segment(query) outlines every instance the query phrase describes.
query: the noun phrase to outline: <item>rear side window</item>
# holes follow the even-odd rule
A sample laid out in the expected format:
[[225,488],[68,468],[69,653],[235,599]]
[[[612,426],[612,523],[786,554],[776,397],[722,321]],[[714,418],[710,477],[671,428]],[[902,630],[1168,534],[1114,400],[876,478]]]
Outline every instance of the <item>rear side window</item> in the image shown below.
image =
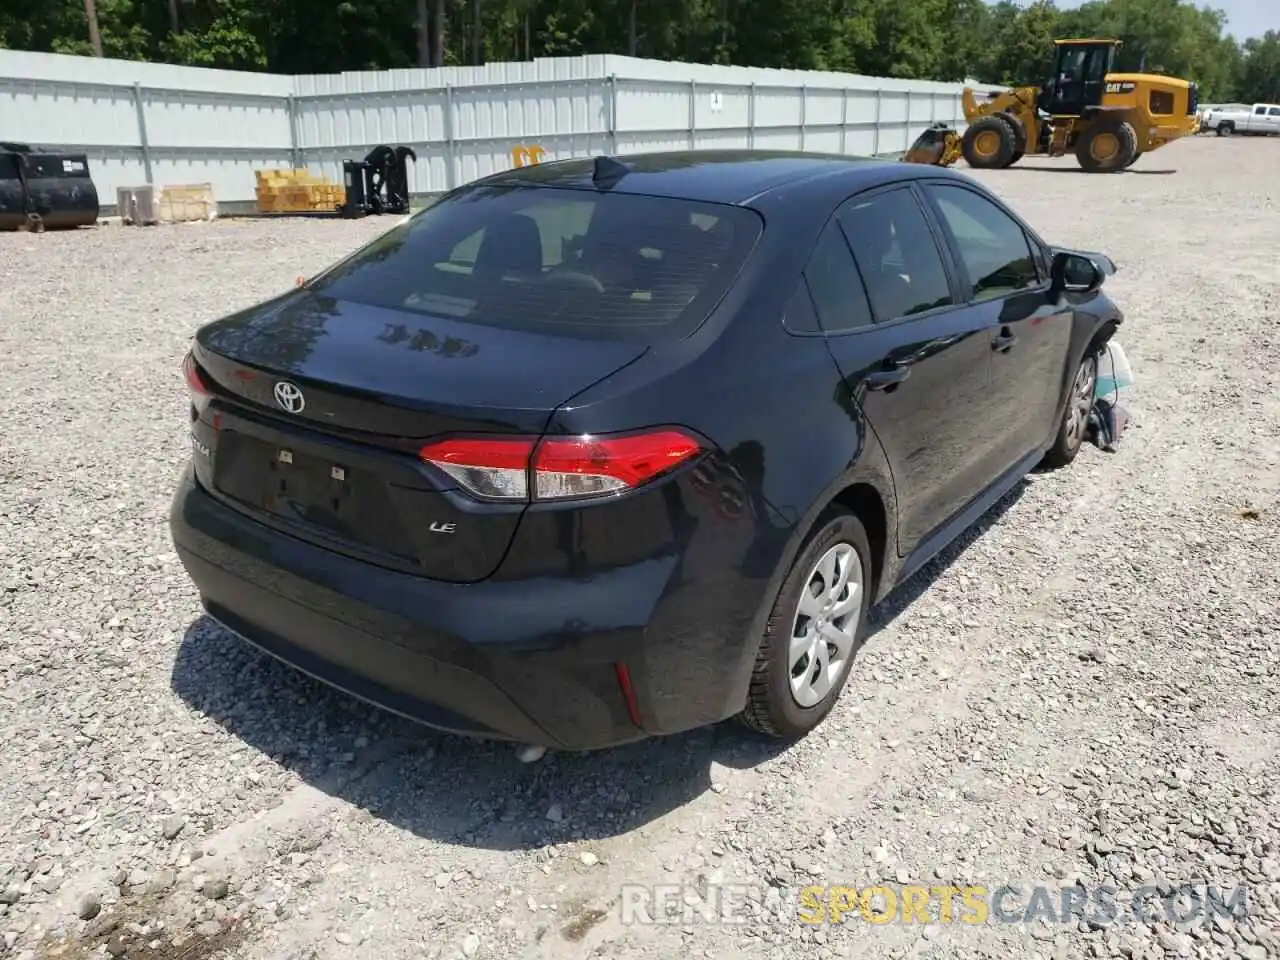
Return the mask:
[[383,235],[321,277],[312,289],[337,299],[504,328],[590,338],[655,343],[683,337],[700,324],[734,281],[762,232],[762,220],[752,211],[739,207],[633,195],[541,187],[477,186],[440,202]]
[[1260,116],[1266,114],[1267,108],[1263,106],[1259,106],[1254,109],[1254,114]]
[[804,272],[805,280],[823,330],[831,335],[871,325],[872,317],[867,295],[853,257],[839,224],[833,219],[825,227]]
[[938,247],[919,204],[910,189],[897,189],[852,201],[841,213],[840,220],[865,284],[876,322],[884,322],[945,306],[953,302],[947,277]]
[[994,204],[972,191],[959,187],[928,185],[925,189],[937,203],[973,286],[973,300],[978,301],[998,298],[1038,285],[1040,279],[1026,235],[1020,225]]

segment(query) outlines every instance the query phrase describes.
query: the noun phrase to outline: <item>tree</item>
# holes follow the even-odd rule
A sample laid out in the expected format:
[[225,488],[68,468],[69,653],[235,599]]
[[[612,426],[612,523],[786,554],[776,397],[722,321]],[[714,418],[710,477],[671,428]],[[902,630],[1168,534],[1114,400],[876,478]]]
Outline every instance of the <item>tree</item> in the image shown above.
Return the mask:
[[99,58],[103,57],[103,49],[101,40],[99,22],[95,0],[84,0],[84,7],[87,24],[89,41],[94,55]]
[[1048,75],[1055,37],[1113,35],[1124,42],[1117,66],[1122,69],[1155,68],[1198,82],[1203,100],[1280,100],[1280,38],[1275,31],[1242,43],[1225,34],[1225,14],[1187,0],[1090,0],[1076,10],[1059,10],[1051,0],[997,0],[707,0],[180,0],[5,0],[0,5],[0,46],[237,69],[263,69],[285,73],[318,73],[612,52],[652,58],[784,68],[836,70],[866,74],[956,81],[971,77],[989,83],[1041,83]]
[[1252,38],[1244,43],[1244,55],[1239,70],[1239,94],[1241,99],[1247,102],[1280,102],[1280,32],[1273,30],[1266,32],[1262,38]]
[[434,50],[431,39],[431,23],[428,0],[416,0],[416,8],[417,16],[415,21],[417,37],[418,66],[429,67],[433,66]]
[[434,0],[434,5],[431,25],[432,29],[432,66],[441,67],[445,65],[445,58],[447,25],[445,0]]

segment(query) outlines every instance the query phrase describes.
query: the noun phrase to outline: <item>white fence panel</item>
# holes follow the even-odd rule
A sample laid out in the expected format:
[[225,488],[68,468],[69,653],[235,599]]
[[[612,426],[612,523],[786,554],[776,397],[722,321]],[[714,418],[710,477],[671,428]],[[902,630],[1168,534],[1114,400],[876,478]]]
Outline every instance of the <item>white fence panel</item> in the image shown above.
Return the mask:
[[104,206],[114,204],[116,187],[155,183],[210,182],[218,198],[239,199],[253,196],[253,169],[290,164],[293,146],[288,115],[293,78],[275,75],[14,51],[0,51],[0,111],[5,139],[86,153]]
[[410,187],[416,194],[434,194],[512,165],[517,148],[530,149],[540,159],[678,149],[780,149],[845,154],[882,154],[902,151],[933,121],[963,126],[959,85],[828,73],[661,62],[614,56],[558,58],[470,67],[353,72],[295,77],[0,50],[0,110],[6,139],[87,153],[104,206],[113,204],[117,186],[210,182],[220,203],[253,201],[254,169],[301,165],[340,181],[344,159],[360,159],[378,144],[405,144],[415,151]]

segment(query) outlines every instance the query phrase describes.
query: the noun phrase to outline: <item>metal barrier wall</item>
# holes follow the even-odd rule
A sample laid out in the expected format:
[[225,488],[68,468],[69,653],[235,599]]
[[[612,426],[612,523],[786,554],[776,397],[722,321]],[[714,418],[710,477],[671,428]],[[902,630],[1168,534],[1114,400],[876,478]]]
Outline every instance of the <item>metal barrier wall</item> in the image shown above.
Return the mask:
[[410,173],[413,193],[431,195],[527,159],[674,149],[758,148],[857,154],[892,154],[904,150],[925,127],[939,119],[962,127],[960,85],[840,74],[661,62],[614,56],[591,56],[467,67],[287,76],[0,50],[0,138],[86,153],[104,205],[113,204],[117,186],[211,183],[218,202],[252,201],[255,168],[302,166],[340,180],[342,160],[360,158],[377,143],[408,144],[418,155]]

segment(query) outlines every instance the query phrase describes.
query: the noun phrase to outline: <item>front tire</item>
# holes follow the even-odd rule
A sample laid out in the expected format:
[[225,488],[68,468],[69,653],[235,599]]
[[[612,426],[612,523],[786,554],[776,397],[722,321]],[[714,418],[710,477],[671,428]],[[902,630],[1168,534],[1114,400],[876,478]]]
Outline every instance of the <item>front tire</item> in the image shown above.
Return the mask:
[[1098,354],[1091,349],[1085,355],[1078,368],[1070,390],[1054,444],[1043,459],[1043,466],[1053,469],[1067,466],[1074,460],[1079,452],[1088,429],[1089,415],[1093,408],[1098,374]]
[[1012,119],[1002,114],[994,114],[980,118],[968,126],[962,138],[962,154],[967,164],[973,169],[1001,169],[1008,166],[1017,150],[1017,133]]
[[846,682],[855,654],[863,642],[872,589],[872,563],[868,538],[858,518],[846,510],[833,507],[823,514],[793,563],[771,610],[750,683],[747,705],[737,718],[749,728],[774,738],[799,739],[818,726],[832,709]]

